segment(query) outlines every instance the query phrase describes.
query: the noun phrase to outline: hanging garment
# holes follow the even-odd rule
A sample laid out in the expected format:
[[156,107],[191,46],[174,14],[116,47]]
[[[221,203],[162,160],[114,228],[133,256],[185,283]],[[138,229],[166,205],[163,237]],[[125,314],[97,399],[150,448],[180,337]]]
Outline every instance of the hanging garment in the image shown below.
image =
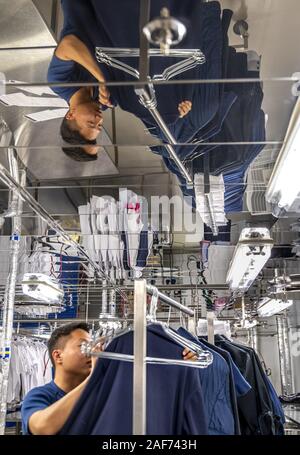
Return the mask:
[[[198,146],[194,141],[207,142],[211,137],[213,142],[216,134],[220,132],[227,115],[238,96],[234,92],[224,91],[228,84],[212,84],[218,86],[219,98],[219,106],[210,122],[201,125],[198,123],[196,128],[194,121],[189,129],[189,124],[194,114],[193,110],[183,119],[181,125],[178,122],[169,128],[178,142],[185,142],[189,141],[192,145],[184,146],[175,146],[176,151],[182,160],[188,160],[214,149],[217,146]],[[228,32],[231,19],[233,13],[229,10],[223,10],[221,22],[219,16],[215,18],[222,27],[218,30],[221,34],[221,38],[216,45],[220,47],[218,56],[221,56],[221,66],[218,66],[219,76],[208,73],[205,79],[226,77],[229,50],[228,43]],[[181,184],[182,191],[185,196],[194,196],[194,192],[186,187],[185,181],[174,162],[169,158],[164,149],[160,148],[157,151],[163,155],[165,164],[170,171],[176,174]],[[217,26],[213,24],[212,18],[210,18],[210,23],[208,26],[211,31]],[[204,88],[208,90],[211,84],[206,84]],[[214,57],[209,54],[208,59],[214,60]],[[196,105],[200,107],[201,98]],[[211,38],[207,34],[207,43]],[[155,135],[159,136],[159,129]],[[155,132],[151,130],[152,135]]]
[[109,232],[108,246],[108,250],[109,262],[111,267],[115,267],[116,271],[116,277],[121,279],[122,273],[121,253],[120,255],[121,250],[119,230],[118,209],[118,204],[113,198],[109,197],[109,203],[107,216]]
[[127,189],[121,189],[119,191],[122,231],[122,240],[124,244],[124,250],[123,263],[126,270],[131,271],[131,277],[136,278],[140,277],[146,265],[153,241],[153,236],[148,230],[148,211],[144,199],[142,198],[132,191]]
[[245,396],[249,392],[251,388],[250,384],[246,381],[233,361],[231,355],[227,352],[219,347],[212,345],[202,338],[199,339],[203,345],[208,347],[219,354],[224,358],[228,365],[230,370],[230,396],[234,415],[235,425],[235,434],[241,434],[241,430],[240,426],[238,406],[238,398]]
[[95,227],[97,232],[98,244],[98,260],[106,270],[109,268],[109,254],[108,250],[109,246],[109,226],[108,219],[110,202],[108,197],[102,197],[92,196],[92,203],[93,211],[95,218]]
[[284,435],[284,427],[285,419],[283,410],[278,397],[272,385],[263,368],[259,358],[255,350],[247,346],[236,344],[236,345],[247,351],[250,355],[255,366],[257,371],[256,373],[257,377],[262,379],[264,383],[271,402],[273,415],[274,426],[275,430],[274,430],[276,435]]
[[[60,273],[59,280],[62,284],[64,288],[65,293],[64,302],[65,306],[63,311],[60,316],[62,318],[74,318],[77,316],[78,306],[78,288],[80,280],[81,262],[81,258],[77,256],[67,256],[63,255],[61,256],[55,255],[57,260],[60,264]],[[49,319],[54,318],[54,314],[50,314]]]
[[90,217],[91,217],[91,206],[88,202],[87,205],[83,205],[78,207],[78,211],[80,220],[80,226],[82,237],[82,245],[89,255],[90,258],[96,261],[97,259],[94,240]]
[[252,388],[245,396],[238,399],[238,404],[240,412],[240,422],[242,434],[272,435],[276,435],[276,428],[275,424],[277,420],[273,413],[273,406],[267,388],[256,361],[253,355],[243,347],[227,340],[220,336],[216,335],[215,340],[217,345],[230,353],[234,362],[240,370],[243,375]]
[[[263,92],[260,83],[248,83],[234,84],[223,84],[223,96],[234,93],[236,97],[227,112],[220,129],[215,135],[207,139],[208,141],[224,143],[224,145],[216,146],[200,146],[195,148],[189,155],[193,161],[193,172],[203,172],[203,155],[208,153],[210,172],[214,175],[223,174],[225,189],[225,213],[241,211],[246,182],[247,169],[263,148],[263,145],[231,145],[227,146],[225,142],[265,142],[265,115],[261,108],[263,99]],[[223,57],[223,78],[259,78],[259,70],[254,71],[251,59],[247,53],[241,53],[230,47],[226,47],[226,39],[224,36]],[[176,174],[180,182],[184,196],[193,196],[193,190],[188,189],[183,178],[174,164],[166,157],[165,163],[169,169]],[[201,130],[194,136],[193,140],[202,140]],[[188,149],[192,150],[189,145]]]
[[225,215],[224,198],[224,194],[225,190],[224,183],[222,175],[218,176],[209,176],[210,188],[210,194],[212,210],[212,214],[210,213],[209,208],[205,194],[204,174],[195,173],[194,178],[195,191],[196,205],[196,210],[200,215],[204,223],[211,228],[213,227],[212,222],[211,215],[213,215],[216,226],[220,226],[227,225],[227,220]]
[[[132,375],[133,367],[131,363],[112,360],[102,359],[97,364],[90,380],[82,393],[71,414],[60,434],[127,435],[132,435],[132,406],[133,390]],[[185,367],[154,365],[147,365],[147,427],[146,434],[151,435],[186,435],[207,434],[207,424],[201,384],[197,369]],[[161,326],[152,325],[147,327],[147,355],[155,357],[181,359],[182,353],[182,347],[174,343],[164,332]],[[124,354],[132,354],[133,346],[133,336],[132,332],[114,339],[106,350],[110,352],[116,352]]]
[[152,247],[153,241],[153,235],[152,230],[148,228],[148,208],[144,199],[132,191],[122,187],[120,190],[120,201],[116,202],[112,197],[108,196],[98,197],[94,195],[86,206],[80,206],[79,211],[81,230],[83,238],[82,244],[94,261],[99,263],[111,276],[113,280],[125,278],[124,270],[131,277],[139,277],[146,266],[148,257]]
[[52,378],[52,370],[47,351],[47,346],[44,342],[20,336],[21,337],[15,337],[11,346],[11,358],[9,374],[7,403],[10,408],[15,406],[16,404],[21,403],[26,395],[32,388],[43,385],[50,381]]
[[[172,124],[168,124],[170,131],[178,143],[184,143],[189,142],[191,145],[177,146],[173,146],[176,152],[183,162],[189,159],[198,148],[194,141],[205,141],[219,132],[228,112],[236,99],[235,93],[224,93],[221,84],[200,84],[194,83],[194,94],[192,100],[193,107],[189,114],[183,118],[178,120]],[[202,79],[222,78],[222,48],[227,38],[228,27],[223,27],[222,22],[220,17],[221,13],[218,2],[210,2],[203,5],[203,18],[200,26],[200,21],[196,26],[198,31],[202,30],[203,34],[203,41],[202,48],[207,60],[205,64],[198,68],[195,78]],[[173,173],[177,175],[182,186],[183,195],[194,197],[194,192],[187,189],[185,180],[182,176],[177,166],[171,158],[165,148],[161,146],[150,147],[152,151],[161,155],[167,168]],[[165,139],[163,134],[158,127],[154,128],[152,126],[150,131],[152,135],[158,137],[164,141]],[[207,111],[207,105],[211,105],[210,117],[203,118],[203,112]],[[185,73],[180,78],[186,78]],[[195,34],[196,39],[200,37]]]
[[22,434],[27,435],[31,434],[28,425],[30,417],[36,412],[45,409],[56,402],[60,399],[64,397],[66,393],[56,385],[54,381],[51,381],[43,386],[32,389],[26,396],[23,403],[21,408],[22,424]]
[[[265,114],[261,109],[263,98],[262,86],[258,83],[243,83],[241,84],[228,84],[227,90],[232,90],[237,95],[237,99],[230,110],[223,124],[222,131],[212,139],[216,142],[261,142],[265,141]],[[225,188],[225,213],[238,211],[242,211],[242,203],[246,180],[246,172],[250,164],[257,156],[264,147],[263,145],[249,145],[231,146],[222,145],[209,152],[209,163],[211,171],[215,176],[223,173]],[[248,59],[246,53],[237,53],[234,49],[230,48],[228,68],[228,73],[226,77],[233,78],[255,78],[259,77],[259,71],[248,71]],[[203,167],[203,161],[201,157],[193,161],[194,169],[200,171]]]
[[[49,304],[45,304],[33,303],[27,305],[23,303],[16,303],[14,306],[14,311],[19,315],[23,315],[29,318],[39,318],[43,317],[47,318],[48,316],[53,315],[57,316],[57,314],[63,315],[66,308],[64,305]],[[1,310],[3,305],[0,305]]]
[[213,363],[204,369],[199,369],[199,375],[201,384],[203,391],[204,403],[208,417],[208,431],[210,435],[231,435],[235,434],[235,423],[232,402],[230,396],[230,371],[228,366],[221,356],[216,352],[212,350],[207,346],[203,347],[203,344],[186,330],[181,327],[177,331],[178,333],[187,339],[194,342],[203,348],[209,350],[213,355]]
[[[19,283],[22,279],[25,273],[29,272],[29,252],[31,248],[31,239],[27,237],[20,237],[19,254],[18,269],[17,276],[17,280]],[[1,257],[1,268],[2,272],[0,278],[0,284],[5,286],[7,278],[9,272],[10,262],[10,257],[9,252],[11,247],[10,242],[10,236],[0,236],[0,251],[2,252]]]

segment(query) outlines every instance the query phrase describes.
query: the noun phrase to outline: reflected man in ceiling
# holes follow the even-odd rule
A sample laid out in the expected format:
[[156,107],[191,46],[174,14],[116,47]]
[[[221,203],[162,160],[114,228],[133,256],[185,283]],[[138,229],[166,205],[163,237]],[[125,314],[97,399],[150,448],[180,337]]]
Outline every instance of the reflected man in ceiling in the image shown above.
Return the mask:
[[[131,76],[120,71],[97,62],[95,55],[96,46],[111,47],[139,47],[139,3],[135,0],[113,0],[113,5],[95,0],[61,0],[64,17],[64,24],[59,43],[55,51],[48,70],[48,81],[60,83],[73,82],[90,82],[123,81],[134,80]],[[140,104],[133,87],[112,87],[110,91],[104,84],[97,87],[84,87],[80,86],[64,87],[53,87],[53,90],[69,103],[69,110],[64,119],[61,126],[61,136],[68,146],[62,149],[69,157],[79,161],[89,161],[97,158],[97,150],[96,141],[101,131],[103,122],[102,110],[119,105],[122,109],[132,113],[138,117],[150,128],[155,125],[147,109]],[[178,86],[171,86],[163,87],[157,86],[156,91],[159,111],[168,126],[185,117],[192,110],[191,89],[187,86],[178,90]],[[153,58],[150,64],[150,74],[162,72],[165,67],[170,66],[172,58]],[[151,8],[151,16],[156,17],[166,2],[162,0],[153,0]],[[181,15],[193,12],[196,8],[190,6],[196,2],[187,0],[186,6],[178,11]],[[138,65],[138,59],[130,59],[130,66]],[[119,12],[117,20],[114,13],[116,7]],[[174,11],[175,1],[169,1],[173,6]],[[186,47],[190,47],[189,43],[185,43]]]

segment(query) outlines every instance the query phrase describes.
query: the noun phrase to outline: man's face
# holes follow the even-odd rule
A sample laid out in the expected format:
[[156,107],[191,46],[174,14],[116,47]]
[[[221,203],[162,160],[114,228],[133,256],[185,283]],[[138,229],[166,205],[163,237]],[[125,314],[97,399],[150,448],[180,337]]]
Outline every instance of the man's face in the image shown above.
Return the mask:
[[92,364],[91,359],[86,357],[81,351],[81,346],[83,342],[88,342],[91,340],[89,334],[85,331],[81,329],[76,329],[70,334],[65,342],[64,346],[60,350],[60,365],[66,373],[84,377],[87,377],[91,371]]
[[72,116],[76,123],[77,130],[85,139],[90,140],[96,140],[102,128],[103,120],[102,112],[98,103],[94,102],[89,102],[78,105],[74,111],[73,110]]

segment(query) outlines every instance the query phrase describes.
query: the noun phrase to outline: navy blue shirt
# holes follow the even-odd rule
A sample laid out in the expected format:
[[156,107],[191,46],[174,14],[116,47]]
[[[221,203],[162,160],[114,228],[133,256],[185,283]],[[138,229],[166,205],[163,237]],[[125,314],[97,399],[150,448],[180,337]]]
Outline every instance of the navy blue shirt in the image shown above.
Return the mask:
[[28,425],[29,420],[32,415],[36,412],[44,409],[48,407],[66,395],[66,393],[56,385],[54,381],[51,382],[43,386],[32,389],[25,397],[21,408],[22,422],[22,433],[25,435],[31,434]]
[[[133,392],[132,363],[121,361],[102,359],[97,364],[91,377],[60,434],[132,435],[132,404]],[[147,365],[147,435],[186,435],[207,434],[207,421],[198,369],[184,366],[164,365]],[[162,326],[152,325],[147,328],[147,354],[152,357],[182,359],[182,348],[163,332]],[[114,339],[105,351],[132,354],[133,348],[133,333],[131,332]]]
[[213,354],[213,363],[206,368],[200,369],[198,371],[203,390],[204,402],[208,416],[208,430],[210,435],[235,435],[235,425],[233,411],[230,394],[230,383],[229,368],[224,359],[219,354],[203,344],[196,338],[183,328],[182,327],[178,329],[178,333],[182,336],[199,345],[202,349],[207,350]]
[[[96,82],[96,79],[84,68],[80,65],[71,60],[69,61],[63,60],[59,58],[54,54],[48,69],[48,82],[60,82],[64,83],[77,81],[84,82]],[[69,103],[71,98],[80,88],[80,86],[76,87],[53,87],[53,91],[63,99]],[[96,88],[96,92],[98,93],[98,88]]]
[[234,362],[233,362],[231,354],[228,352],[219,347],[215,346],[211,346],[206,340],[202,340],[202,338],[201,337],[201,341],[206,345],[210,347],[225,356],[226,354],[226,359],[230,362],[232,370],[234,383],[236,392],[236,395],[239,397],[246,395],[251,389],[251,385],[247,382]]

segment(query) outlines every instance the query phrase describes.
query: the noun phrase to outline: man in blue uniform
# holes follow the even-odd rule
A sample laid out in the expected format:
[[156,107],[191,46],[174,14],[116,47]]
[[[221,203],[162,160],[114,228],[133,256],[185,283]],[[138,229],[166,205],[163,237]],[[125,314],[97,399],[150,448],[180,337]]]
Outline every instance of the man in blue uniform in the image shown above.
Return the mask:
[[[64,151],[72,158],[80,161],[96,159],[96,140],[103,122],[99,104],[103,110],[116,105],[140,118],[148,127],[156,125],[150,113],[140,104],[133,87],[111,87],[109,92],[102,84],[99,89],[80,87],[80,82],[128,81],[134,78],[123,72],[98,63],[95,58],[95,47],[139,47],[139,9],[135,0],[114,0],[110,3],[93,0],[61,0],[64,14],[64,24],[59,44],[56,49],[48,70],[48,82],[79,82],[79,87],[54,87],[55,92],[69,103],[70,108],[62,123],[61,132],[63,138],[67,143],[75,145],[88,144],[83,147],[65,148]],[[220,13],[220,6],[218,2],[201,3],[190,0],[179,2],[172,0],[152,0],[151,5],[151,18],[158,16],[162,7],[167,6],[173,15],[181,20],[187,26],[188,32],[180,47],[193,49],[200,48],[207,57],[207,63],[185,72],[179,78],[200,78],[205,79],[221,77],[221,58],[222,36]],[[167,86],[156,86],[156,95],[158,103],[158,109],[163,119],[173,132],[179,130],[191,131],[191,135],[213,119],[219,107],[219,87],[213,84],[208,87],[179,84]],[[166,67],[178,62],[177,58],[152,58],[150,62],[150,74],[161,74]],[[139,59],[124,59],[124,63],[137,67]],[[187,124],[183,123],[193,106],[197,105],[197,109],[193,109],[193,116]]]
[[[82,343],[90,341],[89,329],[87,324],[78,322],[73,322],[64,325],[54,330],[49,340],[48,345],[49,355],[55,371],[54,380],[43,386],[32,389],[26,396],[23,403],[21,411],[22,415],[22,428],[23,434],[46,435],[53,435],[58,433],[64,425],[78,400],[89,381],[96,363],[96,357],[88,358],[80,352]],[[186,349],[182,353],[185,360],[194,359],[194,353]],[[101,344],[94,349],[102,350]]]

